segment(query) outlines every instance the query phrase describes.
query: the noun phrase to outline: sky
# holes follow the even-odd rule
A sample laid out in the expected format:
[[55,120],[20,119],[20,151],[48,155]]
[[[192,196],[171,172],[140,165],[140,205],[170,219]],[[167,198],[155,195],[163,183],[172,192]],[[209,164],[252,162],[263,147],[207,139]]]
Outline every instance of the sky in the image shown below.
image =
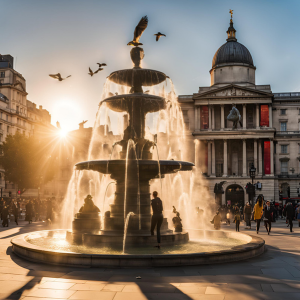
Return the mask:
[[[300,82],[298,72],[300,68],[300,58],[299,19],[300,1],[254,0],[249,1],[203,0],[126,0],[50,0],[0,0],[1,19],[0,54],[11,54],[15,59],[15,69],[25,77],[27,84],[27,99],[48,110],[52,117],[52,125],[59,121],[64,130],[78,130],[78,123],[84,120],[88,120],[86,127],[93,126],[104,83],[108,75],[113,71],[133,67],[129,55],[131,47],[126,44],[132,40],[134,29],[143,15],[147,15],[149,20],[148,26],[140,40],[144,45],[145,56],[142,67],[161,71],[171,77],[178,95],[190,95],[198,91],[199,86],[210,86],[210,72],[213,55],[226,40],[230,17],[229,9],[234,9],[233,19],[237,40],[249,49],[256,67],[256,84],[270,84],[273,92],[300,92]],[[92,77],[88,76],[88,68],[96,69],[96,62],[104,62],[108,65],[103,71]],[[59,83],[47,75],[59,72],[64,76],[73,75],[69,79]],[[153,34],[159,31],[167,35],[156,42]]]

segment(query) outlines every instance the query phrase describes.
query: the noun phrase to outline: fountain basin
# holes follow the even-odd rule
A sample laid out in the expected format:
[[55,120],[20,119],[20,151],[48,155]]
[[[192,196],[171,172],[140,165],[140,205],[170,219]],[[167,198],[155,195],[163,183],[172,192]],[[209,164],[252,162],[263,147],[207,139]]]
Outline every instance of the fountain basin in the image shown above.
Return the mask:
[[132,113],[132,107],[136,107],[140,110],[142,110],[144,114],[152,112],[156,112],[166,108],[166,102],[165,98],[157,96],[140,93],[136,93],[134,94],[130,94],[118,95],[107,98],[100,103],[106,103],[107,107],[114,111],[119,112],[125,112]]
[[[263,254],[265,242],[262,238],[248,235],[231,231],[198,230],[193,233],[197,235],[198,241],[192,241],[188,243],[178,245],[166,246],[162,245],[161,251],[152,247],[138,247],[134,248],[126,247],[127,254],[121,254],[121,248],[115,248],[106,246],[99,248],[71,245],[64,239],[53,240],[54,234],[61,234],[65,235],[66,231],[62,230],[54,231],[41,231],[19,235],[11,240],[13,252],[20,257],[37,262],[73,266],[96,267],[144,267],[167,266],[180,266],[222,263],[247,259]],[[46,243],[45,236],[50,235],[49,240],[53,242],[53,247]]]
[[[119,160],[97,160],[81,162],[75,165],[77,170],[91,170],[106,174],[112,174],[116,173],[125,172],[126,162],[124,158]],[[179,171],[189,171],[193,169],[194,164],[189,162],[182,161],[168,160],[159,160],[160,169],[161,175],[175,173]],[[152,160],[138,160],[140,174],[153,174],[159,175],[158,161]]]
[[149,69],[135,68],[133,69],[125,69],[116,71],[112,73],[108,76],[108,79],[113,82],[122,85],[129,86],[131,87],[136,85],[145,86],[151,86],[156,85],[164,81],[167,77],[163,72],[158,71]]

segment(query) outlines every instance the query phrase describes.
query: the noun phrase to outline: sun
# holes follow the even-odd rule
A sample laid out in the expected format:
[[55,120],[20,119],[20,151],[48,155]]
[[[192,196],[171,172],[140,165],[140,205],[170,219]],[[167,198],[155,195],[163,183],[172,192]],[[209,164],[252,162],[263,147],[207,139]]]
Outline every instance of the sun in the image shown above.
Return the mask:
[[66,138],[68,134],[68,131],[64,129],[60,129],[58,133],[61,138]]

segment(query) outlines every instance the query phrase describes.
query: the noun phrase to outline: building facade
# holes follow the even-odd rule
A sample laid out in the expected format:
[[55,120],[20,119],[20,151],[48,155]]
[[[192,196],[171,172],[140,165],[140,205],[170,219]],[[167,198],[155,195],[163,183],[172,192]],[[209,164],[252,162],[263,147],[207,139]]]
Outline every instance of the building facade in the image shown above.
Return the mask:
[[[252,163],[256,169],[254,183],[258,183],[255,195],[263,194],[266,199],[277,202],[288,197],[293,198],[298,197],[298,192],[300,177],[300,93],[272,93],[270,85],[257,85],[255,81],[256,68],[249,50],[243,45],[237,42],[236,33],[231,19],[227,34],[227,41],[217,51],[214,55],[210,72],[211,86],[199,88],[198,92],[191,95],[182,95],[178,97],[182,110],[186,127],[186,132],[191,144],[195,143],[195,150],[194,154],[196,166],[207,179],[208,190],[213,194],[216,183],[222,184],[224,194],[216,195],[216,201],[220,204],[236,204],[243,205],[249,200],[245,187],[251,180],[249,171]],[[234,104],[242,117],[236,129],[233,129],[233,122],[226,120]]]

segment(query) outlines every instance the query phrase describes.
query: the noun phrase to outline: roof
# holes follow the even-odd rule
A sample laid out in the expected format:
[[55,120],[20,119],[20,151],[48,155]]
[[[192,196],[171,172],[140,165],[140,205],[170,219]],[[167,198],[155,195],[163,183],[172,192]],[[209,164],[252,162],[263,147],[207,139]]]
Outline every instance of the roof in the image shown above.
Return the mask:
[[238,42],[233,40],[229,40],[218,49],[215,54],[213,58],[212,64],[212,68],[215,68],[216,66],[230,64],[235,63],[239,64],[243,64],[254,67],[253,60],[251,55],[249,51],[245,46]]

